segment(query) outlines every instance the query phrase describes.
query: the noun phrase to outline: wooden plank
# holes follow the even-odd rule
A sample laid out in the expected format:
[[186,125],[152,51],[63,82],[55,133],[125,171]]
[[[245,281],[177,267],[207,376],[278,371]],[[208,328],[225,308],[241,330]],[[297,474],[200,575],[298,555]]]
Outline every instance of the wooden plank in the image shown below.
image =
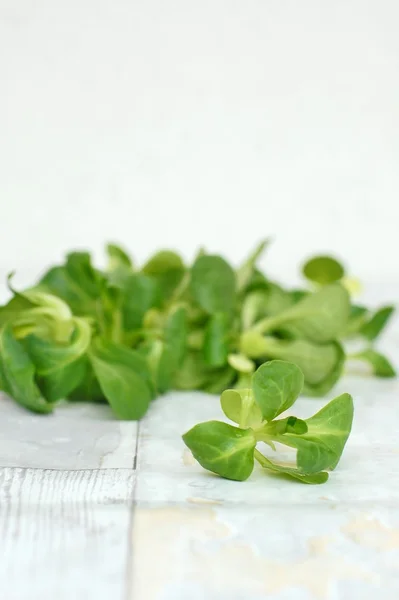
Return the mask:
[[0,466],[8,466],[51,469],[64,469],[69,470],[78,469],[131,468],[137,441],[137,422],[116,421],[108,405],[77,403],[70,404],[64,403],[57,407],[53,414],[45,416],[30,413],[5,396],[0,394],[1,417],[0,422]]
[[[396,428],[391,424],[399,393],[398,381],[385,381],[355,376],[344,378],[335,391],[336,395],[350,389],[355,397],[355,421],[353,431],[341,463],[326,485],[308,486],[266,474],[258,467],[247,482],[239,483],[220,479],[206,472],[194,461],[181,440],[181,434],[198,421],[222,417],[216,397],[196,393],[170,394],[161,402],[155,403],[141,425],[136,501],[132,535],[132,577],[129,587],[129,600],[144,598],[148,600],[240,600],[246,598],[253,600],[275,599],[296,600],[359,598],[373,599],[384,586],[384,600],[396,600],[399,596],[399,447]],[[295,406],[296,415],[306,417],[317,411],[327,400],[301,398]],[[288,460],[294,458],[289,448],[282,456]]]
[[126,600],[126,576],[130,542],[128,536],[131,519],[131,505],[135,476],[133,471],[120,469],[69,471],[4,468],[0,470],[0,528],[2,556],[0,564],[1,597],[5,600],[87,600],[92,597],[101,600]]

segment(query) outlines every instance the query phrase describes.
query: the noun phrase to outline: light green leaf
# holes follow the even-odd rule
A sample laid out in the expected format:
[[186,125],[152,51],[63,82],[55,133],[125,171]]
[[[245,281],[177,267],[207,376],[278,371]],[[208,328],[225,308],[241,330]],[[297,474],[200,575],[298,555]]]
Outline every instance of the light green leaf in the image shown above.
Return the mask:
[[191,270],[191,292],[195,300],[202,309],[211,314],[223,312],[229,313],[233,310],[235,302],[235,275],[233,270],[227,262],[222,257],[211,255],[198,257]]
[[392,378],[396,376],[396,372],[394,368],[387,358],[382,354],[378,352],[371,348],[370,348],[350,356],[348,358],[366,363],[371,369],[373,374],[378,377],[387,378]]
[[338,463],[351,430],[353,418],[353,401],[351,396],[347,392],[334,399],[313,416],[305,421],[308,427],[308,432],[300,436],[289,433],[273,438],[277,441],[297,449],[297,466],[303,473],[316,473],[328,469],[334,469]]
[[370,313],[368,309],[362,306],[358,305],[351,305],[349,319],[346,326],[341,334],[342,338],[349,338],[359,334],[362,328],[367,322]]
[[194,458],[200,463],[202,467],[225,478],[240,481],[246,480],[252,472],[254,464],[254,452],[256,441],[252,431],[248,429],[240,429],[219,421],[210,421],[196,425],[183,436],[183,440],[193,454]]
[[243,352],[254,358],[269,358],[284,360],[296,364],[304,374],[306,393],[312,395],[322,395],[328,392],[340,377],[344,366],[345,356],[341,345],[335,342],[327,344],[315,344],[304,339],[288,340],[280,340],[276,338],[262,336],[256,332],[249,331],[242,335],[241,348]]
[[294,325],[296,331],[308,339],[317,343],[326,343],[335,339],[344,331],[348,321],[350,309],[350,305],[348,292],[339,284],[333,284],[322,287],[319,291],[306,296],[292,307],[272,317],[261,320],[253,328],[262,333],[278,329],[285,325]]
[[108,271],[112,271],[117,270],[121,268],[125,268],[131,270],[133,265],[131,259],[125,250],[123,250],[120,246],[113,243],[108,243],[106,247],[106,251],[108,256],[109,262],[108,267]]
[[275,360],[262,364],[254,374],[252,378],[253,391],[255,399],[261,410],[263,416],[266,420],[270,421],[290,407],[298,397],[303,387],[304,379],[302,371],[294,364],[285,361]]
[[261,411],[255,400],[253,393],[251,389],[241,389],[237,390],[233,389],[228,389],[222,392],[220,400],[222,409],[225,415],[232,421],[240,425],[240,427],[257,427],[261,424],[263,419]]
[[307,432],[308,428],[306,422],[294,416],[290,416],[283,419],[276,420],[266,423],[260,430],[256,432],[256,437],[260,440],[265,441],[263,438],[269,439],[272,435],[279,434],[292,433],[297,435],[301,435]]
[[252,374],[255,370],[256,366],[254,362],[243,354],[238,354],[232,353],[227,356],[229,365],[238,372],[243,373]]
[[329,477],[328,473],[324,471],[318,473],[308,474],[302,472],[298,469],[294,467],[286,466],[282,464],[274,462],[262,455],[259,451],[255,450],[255,457],[262,466],[264,468],[271,471],[276,474],[293,478],[307,484],[321,484],[326,482]]
[[184,276],[186,270],[183,261],[179,255],[172,251],[167,250],[163,250],[156,253],[144,266],[142,270],[144,274],[148,275],[156,281],[162,293],[163,300],[168,300],[172,295],[174,291],[181,282]]

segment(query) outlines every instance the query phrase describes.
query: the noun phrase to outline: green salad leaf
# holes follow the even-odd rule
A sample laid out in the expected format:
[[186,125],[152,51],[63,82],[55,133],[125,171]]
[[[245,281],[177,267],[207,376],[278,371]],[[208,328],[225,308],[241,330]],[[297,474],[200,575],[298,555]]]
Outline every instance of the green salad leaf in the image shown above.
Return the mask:
[[[223,477],[242,480],[248,478],[252,471],[254,458],[268,471],[298,480],[304,483],[317,484],[324,483],[328,478],[328,470],[335,469],[340,459],[351,430],[353,417],[353,400],[349,394],[343,394],[330,402],[312,417],[304,420],[291,415],[278,420],[274,418],[291,407],[300,393],[303,385],[303,375],[296,365],[283,361],[271,361],[260,366],[253,376],[252,388],[239,390],[226,390],[221,397],[221,405],[224,413],[231,420],[239,424],[239,429],[221,422],[214,421],[197,425],[183,436],[183,440],[203,467]],[[262,454],[255,445],[260,442],[266,443],[275,451],[275,442],[297,449],[295,466],[272,460]]]

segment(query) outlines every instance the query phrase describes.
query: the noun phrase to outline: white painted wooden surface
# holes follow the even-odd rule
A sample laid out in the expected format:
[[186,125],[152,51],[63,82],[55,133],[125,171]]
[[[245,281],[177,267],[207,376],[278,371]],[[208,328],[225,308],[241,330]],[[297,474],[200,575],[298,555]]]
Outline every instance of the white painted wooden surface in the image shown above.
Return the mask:
[[[386,600],[397,600],[399,593],[399,383],[348,375],[333,392],[351,391],[356,401],[355,426],[339,468],[324,486],[306,486],[266,474],[257,468],[248,482],[238,483],[222,480],[201,470],[181,441],[180,435],[197,421],[220,417],[217,397],[193,393],[170,394],[154,402],[148,415],[140,424],[115,422],[106,406],[63,405],[50,417],[31,416],[3,396],[0,403],[0,596],[2,600],[110,600],[255,600],[370,599],[379,594]],[[399,329],[395,324],[381,346],[399,363]],[[325,401],[302,398],[298,403],[297,414],[305,416],[315,412]]]

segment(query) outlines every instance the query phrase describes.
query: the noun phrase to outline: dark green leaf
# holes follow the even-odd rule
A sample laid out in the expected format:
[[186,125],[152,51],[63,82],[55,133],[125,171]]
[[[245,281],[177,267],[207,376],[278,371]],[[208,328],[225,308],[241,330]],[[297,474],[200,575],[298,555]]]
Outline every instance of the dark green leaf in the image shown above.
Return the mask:
[[143,366],[140,357],[127,348],[102,341],[94,346],[90,354],[90,360],[102,391],[112,408],[116,416],[121,419],[132,420],[138,420],[145,414],[152,398],[152,391],[148,382],[146,369],[139,370],[137,365]]
[[335,259],[329,256],[316,256],[305,263],[303,267],[303,274],[309,280],[322,285],[333,283],[340,280],[345,274],[343,266]]
[[256,443],[252,430],[248,429],[240,429],[219,421],[209,421],[195,426],[183,436],[183,440],[193,454],[194,458],[206,469],[228,479],[243,481],[249,477],[253,469],[254,463],[254,451]]
[[151,392],[152,398],[155,397],[155,392],[153,379],[149,365],[144,356],[137,351],[122,345],[111,342],[103,338],[98,338],[93,342],[92,350],[97,357],[105,362],[115,362],[134,372],[144,380]]
[[224,313],[216,313],[210,318],[205,330],[204,347],[204,356],[206,363],[211,366],[218,367],[226,365],[228,352],[228,339],[230,328],[229,317]]
[[69,397],[82,383],[86,375],[87,366],[83,357],[75,361],[53,370],[45,375],[37,377],[38,385],[47,401],[52,402]]
[[80,402],[85,401],[98,403],[107,402],[98,382],[91,364],[87,358],[81,360],[85,366],[85,371],[82,380],[77,387],[72,390],[68,396],[69,401]]
[[4,391],[12,397],[17,402],[27,408],[35,412],[44,413],[48,413],[52,411],[53,405],[47,402],[41,395],[40,391],[35,382],[35,370],[32,362],[20,343],[14,338],[10,325],[5,325],[0,331],[0,381]]
[[70,307],[75,315],[80,316],[96,316],[98,309],[98,302],[104,283],[104,279],[97,270],[92,267],[89,254],[87,253],[73,253],[68,255],[66,265],[52,268],[46,273],[40,282],[40,286],[46,290],[64,300]]
[[364,337],[370,341],[374,341],[380,335],[390,319],[395,309],[395,306],[386,306],[376,311],[372,317],[368,322],[364,324],[360,330],[360,334]]

